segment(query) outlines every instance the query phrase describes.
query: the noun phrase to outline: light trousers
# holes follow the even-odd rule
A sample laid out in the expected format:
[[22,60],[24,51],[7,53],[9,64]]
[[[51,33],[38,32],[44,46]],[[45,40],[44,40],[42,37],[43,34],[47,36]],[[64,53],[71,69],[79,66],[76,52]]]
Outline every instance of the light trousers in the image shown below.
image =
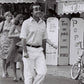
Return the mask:
[[33,79],[35,76],[35,71],[37,74],[44,75],[45,76],[47,72],[46,62],[45,59],[43,51],[43,48],[41,47],[37,48],[31,47],[27,47],[28,55],[29,53],[29,58],[24,58],[24,53],[23,51],[23,56],[24,70],[24,83],[27,84],[33,84]]

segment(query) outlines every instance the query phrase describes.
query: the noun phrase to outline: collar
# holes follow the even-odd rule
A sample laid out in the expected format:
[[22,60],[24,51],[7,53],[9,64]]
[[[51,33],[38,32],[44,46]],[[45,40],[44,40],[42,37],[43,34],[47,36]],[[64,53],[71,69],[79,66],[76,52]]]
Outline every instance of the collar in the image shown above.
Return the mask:
[[[30,17],[30,21],[32,22],[36,22],[34,18],[32,17]],[[38,23],[44,22],[43,21],[41,18]]]

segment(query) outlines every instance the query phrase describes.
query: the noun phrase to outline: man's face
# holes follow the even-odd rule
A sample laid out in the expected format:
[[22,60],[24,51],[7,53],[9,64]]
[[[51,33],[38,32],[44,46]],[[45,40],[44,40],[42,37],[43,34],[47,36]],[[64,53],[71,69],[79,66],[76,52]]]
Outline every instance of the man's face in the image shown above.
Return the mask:
[[40,13],[41,13],[40,6],[39,5],[35,5],[34,7],[33,5],[33,16],[38,17],[39,17]]

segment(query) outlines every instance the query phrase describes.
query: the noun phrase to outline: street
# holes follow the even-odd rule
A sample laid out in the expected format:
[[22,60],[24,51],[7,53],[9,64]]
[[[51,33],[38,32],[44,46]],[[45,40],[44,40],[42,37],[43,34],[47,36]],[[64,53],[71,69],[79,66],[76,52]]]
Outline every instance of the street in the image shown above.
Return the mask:
[[[48,71],[47,76],[46,76],[43,84],[78,84],[79,82],[80,81],[71,79],[70,74],[70,72],[71,66],[46,66],[48,67]],[[14,82],[13,79],[13,72],[11,68],[9,67],[8,69],[9,77],[4,79],[4,78],[1,77],[2,76],[2,72],[1,63],[3,62],[0,61],[0,84],[24,84],[24,82],[19,80],[18,82]],[[18,80],[20,77],[20,72],[21,74],[20,70],[17,70]]]
[[[80,83],[76,80],[73,80],[69,78],[61,77],[57,76],[47,75],[44,81],[44,84],[78,84]],[[14,82],[11,78],[7,78],[7,79],[0,78],[0,84],[24,84],[23,81]]]

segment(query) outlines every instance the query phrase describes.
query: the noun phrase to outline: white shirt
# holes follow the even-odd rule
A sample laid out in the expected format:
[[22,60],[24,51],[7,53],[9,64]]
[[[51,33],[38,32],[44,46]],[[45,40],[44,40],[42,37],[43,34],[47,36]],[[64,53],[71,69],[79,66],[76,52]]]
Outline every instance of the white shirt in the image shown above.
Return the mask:
[[37,20],[36,22],[31,16],[30,18],[24,21],[22,27],[21,31],[20,38],[22,38],[26,39],[26,43],[32,45],[37,45],[35,46],[42,45],[42,40],[47,38],[46,27],[45,22],[42,20],[40,20],[37,24]]

